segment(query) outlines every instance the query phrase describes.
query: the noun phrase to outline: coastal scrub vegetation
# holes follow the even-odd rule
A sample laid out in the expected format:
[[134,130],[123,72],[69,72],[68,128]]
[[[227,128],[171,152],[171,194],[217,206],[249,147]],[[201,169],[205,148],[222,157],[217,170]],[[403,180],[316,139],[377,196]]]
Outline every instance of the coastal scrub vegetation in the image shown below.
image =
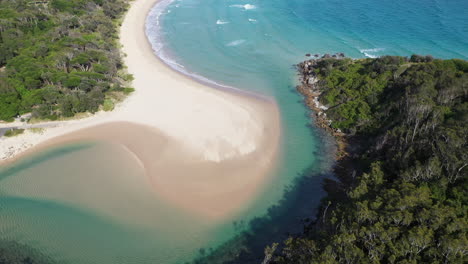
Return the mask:
[[[437,263],[466,263],[468,251],[467,183],[468,165],[468,62],[456,59],[444,60],[415,55],[410,58],[391,56],[360,60],[325,58],[308,61],[308,66],[301,71],[304,79],[315,81],[302,84],[318,92],[318,100],[328,108],[325,112],[333,129],[345,132],[345,139],[349,144],[347,156],[340,159],[336,167],[337,181],[327,180],[324,186],[328,193],[314,222],[306,226],[302,234],[289,237],[285,242],[267,248],[265,262],[270,263]],[[281,248],[274,253],[276,247]]]
[[11,130],[7,130],[4,134],[4,136],[8,137],[12,137],[24,133],[25,130],[23,129],[9,129]]
[[128,7],[128,0],[0,0],[0,120],[10,121],[17,115],[32,112],[34,117],[44,119],[55,119],[59,117],[70,117],[82,112],[97,112],[107,97],[113,93],[121,93],[131,91],[124,86],[132,77],[124,73],[118,43],[118,22]]

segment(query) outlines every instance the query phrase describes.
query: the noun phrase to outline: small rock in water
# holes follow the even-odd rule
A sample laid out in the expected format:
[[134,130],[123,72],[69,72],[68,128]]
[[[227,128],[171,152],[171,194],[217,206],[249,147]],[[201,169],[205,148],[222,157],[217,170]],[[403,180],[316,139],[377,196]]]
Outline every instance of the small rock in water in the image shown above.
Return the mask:
[[308,53],[304,55],[307,57],[310,57],[311,55],[312,54]]
[[319,57],[319,54],[314,54],[314,57],[317,58]]

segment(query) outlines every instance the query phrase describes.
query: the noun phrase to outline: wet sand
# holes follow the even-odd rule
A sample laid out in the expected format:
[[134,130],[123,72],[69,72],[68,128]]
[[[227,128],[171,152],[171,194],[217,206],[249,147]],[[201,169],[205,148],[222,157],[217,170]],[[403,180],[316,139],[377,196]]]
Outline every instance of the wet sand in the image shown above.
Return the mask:
[[[149,184],[153,188],[154,194],[165,201],[210,220],[220,220],[230,216],[248,204],[261,188],[263,182],[268,179],[268,175],[274,167],[275,160],[270,157],[275,154],[276,149],[273,144],[264,143],[264,147],[252,153],[220,162],[201,160],[197,158],[176,140],[151,127],[127,122],[114,122],[83,129],[51,140],[40,145],[30,152],[34,153],[72,143],[85,142],[105,142],[120,146],[133,156],[145,175],[145,180],[134,179],[140,184],[139,188],[145,189]],[[125,164],[115,164],[116,168]],[[60,196],[53,198],[60,200]],[[83,183],[84,188],[88,183]],[[94,177],[101,177],[99,174]],[[105,185],[102,190],[105,192]],[[81,187],[77,185],[77,190]]]
[[[203,85],[171,69],[155,56],[145,34],[146,15],[158,0],[135,0],[123,22],[121,29],[121,41],[124,60],[129,72],[134,75],[133,85],[136,91],[112,113],[103,113],[90,118],[60,127],[50,129],[39,135],[27,134],[34,139],[22,154],[30,154],[50,147],[72,142],[87,140],[110,142],[124,147],[137,158],[156,194],[175,205],[210,219],[222,219],[246,206],[261,189],[275,165],[280,137],[280,121],[278,107],[272,100],[217,89]],[[8,139],[1,142],[2,148],[8,148]],[[20,136],[10,142],[20,144],[22,138]]]

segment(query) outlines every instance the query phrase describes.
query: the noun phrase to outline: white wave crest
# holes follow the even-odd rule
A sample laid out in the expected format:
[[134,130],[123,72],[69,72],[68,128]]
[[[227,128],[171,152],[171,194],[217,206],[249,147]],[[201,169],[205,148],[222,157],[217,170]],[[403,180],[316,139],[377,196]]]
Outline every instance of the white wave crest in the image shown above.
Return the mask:
[[169,55],[165,53],[164,46],[163,37],[164,33],[161,28],[160,21],[162,17],[171,10],[166,10],[169,5],[174,1],[172,0],[164,0],[157,3],[149,13],[146,19],[145,27],[145,31],[148,38],[151,44],[152,48],[156,55],[167,64],[173,68],[179,69],[181,71],[183,70],[184,66],[171,59]]
[[245,42],[245,40],[243,39],[239,39],[241,40],[236,40],[231,42],[227,44],[225,45],[227,46],[231,46],[229,47],[236,46],[237,46]]
[[257,22],[257,20],[255,19],[249,18],[248,21],[253,22]]
[[245,10],[249,10],[256,9],[256,6],[254,5],[249,4],[241,5],[238,4],[234,5],[230,5],[230,7],[234,7],[243,8]]
[[[258,98],[269,99],[255,93],[240,89],[227,85],[222,84],[202,76],[194,72],[187,70],[182,64],[178,63],[173,55],[167,47],[165,47],[163,37],[164,33],[162,30],[160,23],[160,19],[165,14],[164,10],[175,0],[160,0],[153,8],[148,15],[146,19],[145,28],[146,34],[156,55],[166,64],[173,69],[199,81],[208,85],[249,95]],[[230,42],[234,45],[238,45],[245,41],[241,41],[237,41]],[[186,22],[181,22],[181,24],[191,24]]]
[[221,25],[229,23],[229,22],[221,20],[217,20],[216,23],[216,24]]
[[377,55],[373,55],[365,52],[362,52],[366,57],[371,58],[377,58],[378,56]]
[[380,56],[372,53],[377,53],[382,51],[385,49],[383,48],[373,48],[371,49],[360,49],[360,52],[364,55],[369,58],[376,58]]
[[359,51],[364,52],[379,52],[384,50],[384,48],[373,48],[371,49],[362,49]]

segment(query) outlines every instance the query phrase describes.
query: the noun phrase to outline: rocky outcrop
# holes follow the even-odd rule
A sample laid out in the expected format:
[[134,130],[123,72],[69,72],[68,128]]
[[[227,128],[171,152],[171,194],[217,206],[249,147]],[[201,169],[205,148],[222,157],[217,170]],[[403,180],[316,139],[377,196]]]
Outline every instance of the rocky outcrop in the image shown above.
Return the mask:
[[314,70],[314,66],[316,66],[319,60],[331,58],[340,59],[345,58],[344,53],[337,53],[332,55],[328,54],[325,54],[320,57],[317,53],[313,56],[318,59],[315,59],[306,60],[298,64],[297,67],[300,77],[300,84],[296,88],[299,93],[304,96],[304,101],[308,108],[313,111],[312,116],[318,126],[330,132],[337,139],[338,147],[337,158],[340,158],[345,155],[344,148],[345,150],[345,134],[340,130],[332,127],[332,121],[327,116],[328,107],[322,104],[320,98],[324,88],[323,82],[319,79]]

